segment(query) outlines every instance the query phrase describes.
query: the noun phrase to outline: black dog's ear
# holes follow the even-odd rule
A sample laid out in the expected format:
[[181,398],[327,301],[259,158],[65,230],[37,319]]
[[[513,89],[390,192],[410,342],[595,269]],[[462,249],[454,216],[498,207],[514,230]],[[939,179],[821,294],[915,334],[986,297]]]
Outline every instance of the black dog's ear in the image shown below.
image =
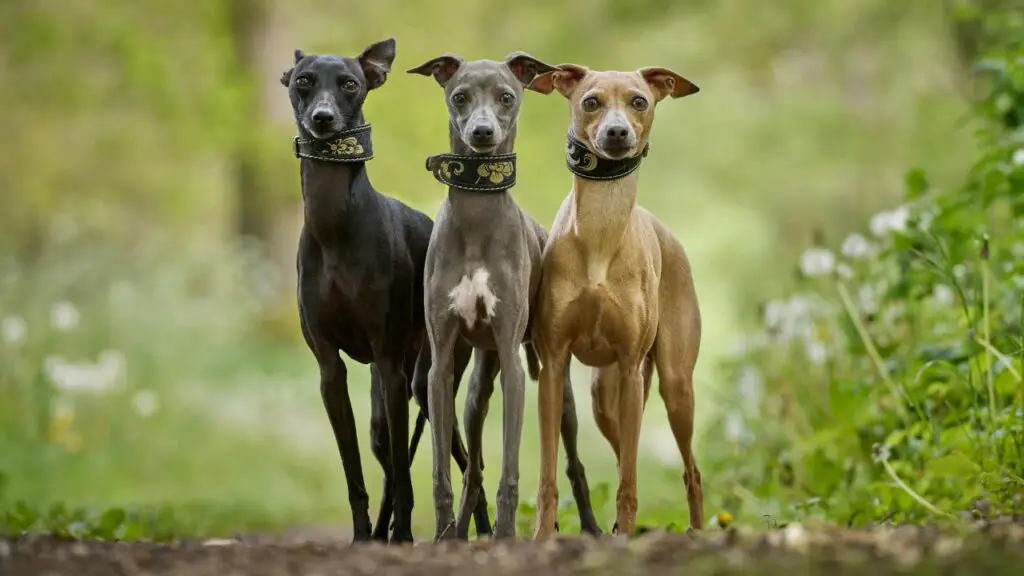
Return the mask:
[[392,37],[388,39],[375,43],[366,48],[358,59],[367,81],[370,90],[380,87],[385,81],[395,57],[396,42]]
[[294,52],[294,63],[297,64],[307,55],[300,49],[295,49]]
[[438,57],[432,59],[414,68],[407,70],[407,73],[414,73],[426,76],[433,76],[442,87],[453,77],[464,62],[462,58],[454,54],[446,53]]
[[539,75],[558,70],[553,66],[549,65],[535,58],[524,52],[519,51],[508,55],[505,60],[506,65],[523,86],[529,88],[534,79]]
[[290,68],[284,71],[280,79],[281,84],[287,88],[290,84],[290,79],[293,72],[294,68]]

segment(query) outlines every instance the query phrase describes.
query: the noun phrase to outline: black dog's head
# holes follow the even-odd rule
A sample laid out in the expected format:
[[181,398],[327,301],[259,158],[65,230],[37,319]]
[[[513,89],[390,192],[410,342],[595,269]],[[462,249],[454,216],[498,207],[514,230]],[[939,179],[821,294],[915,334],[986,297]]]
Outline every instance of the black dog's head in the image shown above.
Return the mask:
[[388,39],[371,45],[357,58],[340,57],[331,55],[308,55],[300,50],[294,50],[295,66],[282,74],[281,83],[288,89],[297,125],[301,134],[320,139],[327,139],[346,129],[354,128],[362,123],[362,106],[368,92],[383,85],[395,57],[395,39]]

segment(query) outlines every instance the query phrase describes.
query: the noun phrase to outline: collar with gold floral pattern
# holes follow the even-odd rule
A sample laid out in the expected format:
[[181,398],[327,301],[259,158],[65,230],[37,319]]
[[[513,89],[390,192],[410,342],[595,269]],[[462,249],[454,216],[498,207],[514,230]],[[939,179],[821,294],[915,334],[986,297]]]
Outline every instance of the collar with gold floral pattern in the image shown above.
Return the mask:
[[356,128],[340,132],[332,139],[304,139],[297,136],[294,140],[294,152],[296,157],[331,162],[363,162],[373,158],[371,138],[371,128],[369,124],[365,124]]
[[596,180],[615,180],[625,177],[638,169],[643,159],[648,154],[649,144],[645,146],[639,155],[618,160],[613,160],[601,158],[591,150],[570,131],[567,138],[566,162],[569,169],[575,175],[585,179]]
[[496,155],[472,156],[449,154],[441,154],[429,157],[426,161],[426,169],[431,172],[438,181],[449,186],[463,190],[486,192],[498,192],[507,190],[515,185],[516,175],[516,153]]

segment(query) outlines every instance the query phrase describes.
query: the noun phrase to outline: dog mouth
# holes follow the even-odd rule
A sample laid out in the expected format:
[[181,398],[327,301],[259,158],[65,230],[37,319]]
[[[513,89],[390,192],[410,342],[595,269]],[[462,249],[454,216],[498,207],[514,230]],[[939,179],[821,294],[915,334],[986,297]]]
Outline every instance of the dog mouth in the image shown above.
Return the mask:
[[598,155],[604,157],[609,160],[622,160],[634,155],[636,147],[635,143],[609,143],[599,142],[595,150]]

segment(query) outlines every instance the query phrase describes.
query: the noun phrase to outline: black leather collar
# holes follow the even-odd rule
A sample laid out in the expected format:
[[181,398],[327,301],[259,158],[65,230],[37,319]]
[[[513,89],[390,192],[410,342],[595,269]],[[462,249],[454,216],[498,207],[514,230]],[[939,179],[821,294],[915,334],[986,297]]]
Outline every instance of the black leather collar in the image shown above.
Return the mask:
[[612,160],[601,158],[573,135],[570,130],[567,137],[566,163],[570,171],[581,178],[595,180],[613,180],[625,177],[638,169],[644,157],[648,154],[649,144],[645,146],[639,155],[619,160]]
[[426,169],[432,172],[437,180],[448,186],[464,190],[487,192],[499,192],[507,190],[515,185],[516,177],[516,153],[509,154],[474,156],[443,154],[428,157],[426,161]]
[[364,162],[373,158],[371,135],[371,128],[369,124],[365,124],[356,128],[343,131],[333,138],[324,140],[312,139],[294,138],[294,152],[296,157],[331,162]]

